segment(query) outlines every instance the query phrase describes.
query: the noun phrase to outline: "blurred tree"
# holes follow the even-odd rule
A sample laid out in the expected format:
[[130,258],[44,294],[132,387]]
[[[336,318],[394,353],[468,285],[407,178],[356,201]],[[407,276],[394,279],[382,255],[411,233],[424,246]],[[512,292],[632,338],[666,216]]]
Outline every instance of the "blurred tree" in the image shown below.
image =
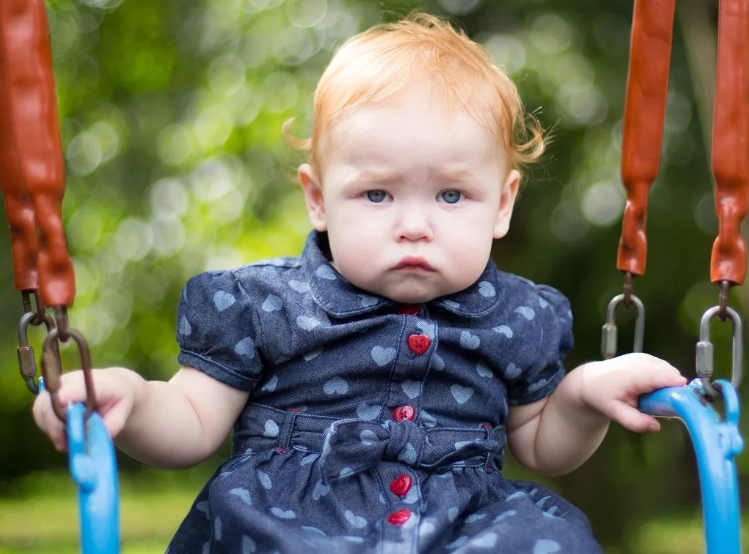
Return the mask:
[[[426,0],[369,2],[364,0],[48,0],[68,181],[64,210],[70,247],[75,257],[78,293],[70,322],[88,337],[96,366],[125,365],[153,378],[167,378],[176,368],[175,309],[182,286],[189,277],[205,269],[234,266],[263,257],[297,254],[309,227],[301,198],[288,178],[299,159],[282,144],[281,123],[293,116],[297,135],[309,134],[312,88],[337,44],[360,29],[419,9],[447,15],[480,41],[517,82],[526,103],[552,131],[553,140],[546,161],[528,173],[509,236],[496,245],[499,266],[562,289],[572,300],[578,346],[569,358],[569,366],[599,357],[600,328],[608,301],[621,290],[622,279],[614,264],[624,198],[618,164],[632,0],[532,0]],[[649,310],[645,348],[693,375],[694,344],[702,311],[717,302],[717,289],[708,283],[710,249],[716,230],[706,147],[712,61],[702,55],[714,32],[715,20],[693,15],[715,11],[713,0],[678,2],[662,170],[651,194],[648,274],[636,282],[636,292]],[[691,447],[681,427],[668,425],[658,437],[638,437],[613,427],[602,448],[582,469],[552,484],[589,514],[600,537],[610,544],[623,543],[626,533],[642,521],[696,506],[699,499]],[[14,478],[65,464],[34,426],[28,411],[32,400],[14,369],[15,325],[22,312],[18,294],[13,290],[7,232],[1,229],[0,244],[6,245],[0,269],[0,349],[7,363],[0,379],[0,495]],[[726,329],[715,328],[717,367],[725,366],[729,353]],[[627,318],[621,313],[621,351],[632,341]],[[123,470],[138,467],[122,457]]]

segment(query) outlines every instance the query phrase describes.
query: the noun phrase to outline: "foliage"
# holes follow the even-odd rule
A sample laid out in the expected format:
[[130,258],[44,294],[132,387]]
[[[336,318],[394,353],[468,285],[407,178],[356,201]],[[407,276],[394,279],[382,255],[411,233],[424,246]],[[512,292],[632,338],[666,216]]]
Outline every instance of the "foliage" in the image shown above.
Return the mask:
[[[621,290],[622,280],[614,265],[624,195],[617,173],[632,1],[427,0],[370,2],[362,0],[49,0],[49,14],[68,180],[64,209],[67,236],[76,266],[77,298],[70,321],[88,337],[96,366],[125,365],[153,378],[167,378],[176,368],[175,309],[182,286],[191,275],[206,269],[233,266],[261,258],[298,253],[309,226],[300,196],[289,178],[300,158],[283,145],[281,125],[293,116],[295,133],[308,134],[312,88],[336,45],[359,29],[419,9],[449,15],[484,45],[517,81],[526,104],[554,132],[549,156],[528,174],[509,236],[497,245],[496,258],[502,268],[560,288],[572,300],[578,346],[569,359],[569,366],[598,357],[599,331],[608,301]],[[649,312],[645,348],[693,375],[694,344],[702,312],[717,302],[717,290],[708,280],[710,246],[716,231],[708,169],[685,49],[677,29],[673,55],[665,142],[660,175],[650,195],[649,273],[635,285]],[[616,543],[642,520],[674,513],[686,503],[694,513],[699,499],[692,450],[681,427],[668,425],[658,437],[637,437],[613,428],[603,447],[580,471],[551,483],[589,514],[601,538]],[[29,413],[30,399],[14,368],[15,326],[22,309],[13,287],[8,246],[0,264],[0,301],[5,308],[0,323],[0,350],[7,362],[0,379],[0,493],[9,494],[16,479],[65,464],[33,426]],[[726,326],[713,329],[719,369],[729,360]],[[631,340],[629,314],[619,313],[624,351]],[[136,472],[139,466],[122,457],[122,468]],[[67,368],[76,363],[70,352],[64,353]],[[0,244],[9,245],[4,228]]]

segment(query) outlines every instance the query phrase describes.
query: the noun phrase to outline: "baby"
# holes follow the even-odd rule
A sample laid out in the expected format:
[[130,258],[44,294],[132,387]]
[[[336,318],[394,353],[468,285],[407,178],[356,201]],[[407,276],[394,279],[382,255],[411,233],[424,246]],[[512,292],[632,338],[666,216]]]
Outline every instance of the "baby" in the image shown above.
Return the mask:
[[[145,463],[168,468],[190,467],[212,455],[232,432],[233,453],[204,487],[168,548],[171,553],[325,552],[384,553],[492,552],[496,554],[601,553],[584,514],[559,496],[538,484],[506,480],[501,473],[505,446],[521,464],[540,474],[559,475],[578,468],[600,445],[611,418],[634,432],[657,431],[657,420],[636,410],[638,396],[659,388],[686,384],[677,370],[662,360],[640,353],[583,365],[565,374],[561,361],[572,346],[572,321],[567,299],[556,290],[498,270],[490,256],[493,240],[506,236],[521,179],[520,168],[540,156],[545,142],[536,121],[525,114],[514,83],[490,61],[481,47],[440,19],[419,15],[393,24],[380,25],[350,39],[336,53],[317,86],[308,161],[298,172],[313,230],[300,257],[262,261],[232,270],[203,273],[189,281],[181,298],[177,326],[181,368],[169,382],[147,381],[127,368],[94,371],[99,411],[120,449]],[[64,430],[45,393],[34,404],[35,420],[61,451],[67,447]],[[65,374],[59,397],[66,403],[86,397],[81,374]]]

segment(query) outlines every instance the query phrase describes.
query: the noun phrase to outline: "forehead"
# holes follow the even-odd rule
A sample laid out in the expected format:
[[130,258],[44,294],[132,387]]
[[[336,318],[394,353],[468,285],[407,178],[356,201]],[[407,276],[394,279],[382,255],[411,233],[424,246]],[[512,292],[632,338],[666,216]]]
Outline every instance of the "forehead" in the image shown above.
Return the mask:
[[381,105],[363,107],[341,116],[331,125],[324,137],[324,151],[323,162],[338,160],[346,162],[369,161],[376,163],[399,161],[408,164],[431,161],[437,159],[449,163],[461,162],[472,164],[504,157],[495,131],[491,126],[496,124],[487,109],[469,109],[448,104],[429,86],[420,85],[407,88],[404,92]]

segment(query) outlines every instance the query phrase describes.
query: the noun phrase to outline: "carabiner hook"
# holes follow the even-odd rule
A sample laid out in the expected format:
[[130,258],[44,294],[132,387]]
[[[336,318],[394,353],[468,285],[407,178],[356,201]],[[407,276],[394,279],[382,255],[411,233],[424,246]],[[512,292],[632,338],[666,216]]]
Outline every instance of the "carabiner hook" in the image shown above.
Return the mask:
[[615,311],[618,305],[626,301],[631,301],[635,306],[637,313],[635,325],[635,334],[634,339],[633,352],[642,352],[644,339],[645,311],[644,306],[640,299],[634,295],[629,295],[628,299],[624,294],[619,294],[612,299],[607,307],[606,322],[602,328],[602,334],[601,351],[603,359],[608,359],[614,357],[617,351],[617,328],[615,320]]
[[[36,360],[33,346],[30,345],[28,339],[28,325],[36,325],[40,315],[35,311],[30,311],[25,313],[21,318],[17,327],[18,339],[17,355],[20,373],[24,380],[29,391],[35,394],[39,394],[39,387],[35,381],[37,372]],[[48,334],[55,327],[53,319],[49,315],[44,314],[42,320],[47,329]]]
[[713,318],[724,315],[732,322],[733,333],[732,348],[732,366],[731,385],[738,390],[742,377],[743,352],[742,331],[742,325],[740,317],[736,311],[726,306],[716,306],[706,310],[702,317],[700,327],[700,339],[696,347],[696,373],[708,397],[714,399],[722,396],[713,386],[711,380],[714,368],[713,345],[710,339],[710,324]]
[[[53,328],[45,340],[41,366],[46,388],[50,394],[53,408],[57,417],[65,424],[67,420],[66,411],[59,400],[58,393],[61,386],[60,378],[63,373],[58,352],[56,356],[57,343],[60,338],[59,328]],[[66,333],[68,338],[72,338],[78,347],[86,392],[86,417],[90,416],[96,406],[96,399],[92,375],[92,367],[88,345],[82,334],[74,329],[68,328]]]

